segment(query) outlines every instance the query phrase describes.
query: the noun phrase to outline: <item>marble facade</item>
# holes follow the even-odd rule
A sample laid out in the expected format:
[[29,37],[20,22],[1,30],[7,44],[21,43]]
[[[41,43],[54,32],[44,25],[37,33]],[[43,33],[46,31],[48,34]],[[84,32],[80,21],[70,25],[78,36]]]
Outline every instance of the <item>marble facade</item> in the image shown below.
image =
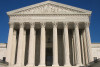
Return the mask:
[[51,1],[46,1],[41,3],[40,3],[22,8],[15,10],[7,12],[7,13],[9,17],[9,32],[7,49],[7,53],[6,60],[9,64],[9,66],[21,67],[24,66],[28,67],[39,66],[63,66],[68,67],[75,66],[79,67],[80,66],[85,66],[89,63],[93,61],[93,59],[91,50],[91,40],[90,36],[89,27],[90,21],[91,11],[86,10],[66,5]]
[[7,44],[5,43],[0,43],[0,60],[5,60],[6,56],[6,50],[7,46],[6,48]]

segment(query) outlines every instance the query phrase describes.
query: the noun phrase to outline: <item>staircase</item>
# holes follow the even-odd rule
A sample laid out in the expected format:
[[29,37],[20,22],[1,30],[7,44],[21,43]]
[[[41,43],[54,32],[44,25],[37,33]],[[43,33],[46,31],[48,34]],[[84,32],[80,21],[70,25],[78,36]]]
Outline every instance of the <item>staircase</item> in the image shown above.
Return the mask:
[[100,67],[100,59],[98,59],[90,63],[88,67]]
[[0,67],[8,67],[8,63],[4,61],[0,60]]

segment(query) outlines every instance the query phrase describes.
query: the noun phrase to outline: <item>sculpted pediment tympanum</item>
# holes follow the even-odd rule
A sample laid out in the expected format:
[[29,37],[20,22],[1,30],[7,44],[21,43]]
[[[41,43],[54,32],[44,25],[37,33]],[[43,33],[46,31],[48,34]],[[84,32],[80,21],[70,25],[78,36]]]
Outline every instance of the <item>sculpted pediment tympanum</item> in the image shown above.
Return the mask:
[[67,5],[62,4],[51,1],[47,1],[45,2],[44,2],[37,4],[26,7],[12,11],[6,13],[11,14],[73,14],[82,13],[86,13],[91,12],[83,9],[82,9],[74,7]]
[[[77,11],[74,11],[70,9],[66,9],[58,6],[52,5],[51,4],[41,5],[42,6],[34,7],[34,8],[30,8],[31,9],[23,10],[23,11],[16,12],[17,14],[45,14],[45,13],[80,13],[80,12]],[[82,13],[82,12],[81,13]]]

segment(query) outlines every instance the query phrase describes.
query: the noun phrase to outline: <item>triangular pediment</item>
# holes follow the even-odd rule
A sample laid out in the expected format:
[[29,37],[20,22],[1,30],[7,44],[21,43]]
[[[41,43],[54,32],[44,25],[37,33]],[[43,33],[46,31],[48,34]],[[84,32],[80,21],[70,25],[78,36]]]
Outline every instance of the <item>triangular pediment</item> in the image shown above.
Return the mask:
[[67,5],[61,4],[56,2],[50,1],[47,1],[40,3],[33,5],[32,5],[22,8],[8,12],[7,13],[8,15],[12,15],[15,14],[13,15],[18,14],[91,14],[91,11],[86,10],[74,7]]

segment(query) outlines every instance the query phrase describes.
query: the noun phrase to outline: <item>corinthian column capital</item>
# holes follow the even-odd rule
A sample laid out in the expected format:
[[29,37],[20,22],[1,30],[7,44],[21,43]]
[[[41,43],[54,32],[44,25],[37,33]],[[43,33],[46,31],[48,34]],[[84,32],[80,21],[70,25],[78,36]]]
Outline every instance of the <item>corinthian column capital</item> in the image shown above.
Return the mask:
[[13,22],[9,22],[9,27],[12,28],[14,27],[14,23]]
[[79,25],[80,24],[76,23],[74,24],[75,28],[79,27]]
[[30,22],[30,26],[31,28],[35,27],[35,22]]
[[89,27],[90,23],[85,23],[85,27]]
[[68,27],[68,23],[67,22],[63,22],[64,27]]
[[41,22],[41,27],[45,27],[46,25],[46,23],[45,22]]
[[53,22],[53,27],[57,27],[58,23],[57,22]]
[[20,28],[23,28],[25,24],[22,22],[20,23],[18,24],[20,24]]

